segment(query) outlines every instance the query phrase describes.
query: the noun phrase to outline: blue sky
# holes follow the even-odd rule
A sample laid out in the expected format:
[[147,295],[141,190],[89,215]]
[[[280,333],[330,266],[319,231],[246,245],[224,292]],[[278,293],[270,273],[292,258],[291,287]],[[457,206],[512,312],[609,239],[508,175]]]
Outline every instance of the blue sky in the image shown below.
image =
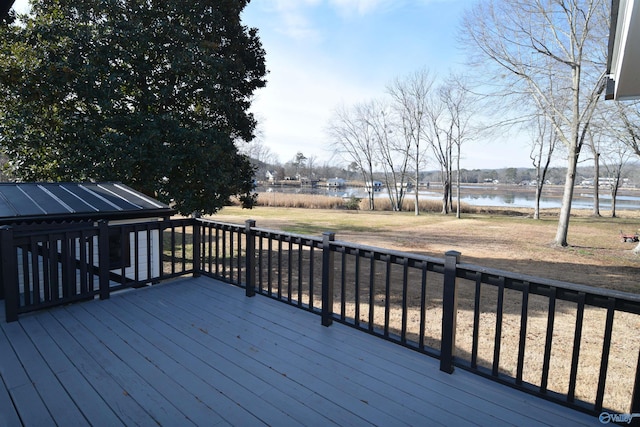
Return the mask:
[[[269,72],[267,87],[257,91],[252,110],[259,120],[264,143],[283,163],[293,159],[299,150],[307,157],[316,156],[316,165],[342,162],[331,152],[331,143],[325,130],[335,108],[343,104],[348,106],[382,97],[386,86],[394,79],[425,68],[444,78],[450,70],[459,70],[464,67],[464,54],[457,48],[456,35],[463,11],[473,3],[469,0],[252,0],[243,12],[244,25],[257,28],[265,50]],[[525,144],[515,143],[508,136],[501,140],[494,135],[492,141],[473,141],[464,146],[461,167],[468,168],[530,167],[529,150]],[[23,11],[28,0],[17,0],[14,7]]]
[[[459,70],[465,66],[463,52],[457,48],[456,36],[463,11],[473,3],[468,0],[253,0],[243,12],[243,23],[257,28],[267,55],[268,79],[267,87],[257,92],[253,110],[261,122],[264,144],[277,154],[281,162],[292,160],[298,151],[317,157],[317,165],[329,161],[336,162],[325,130],[335,108],[341,104],[350,105],[382,97],[386,86],[394,79],[425,68],[444,78],[450,70]],[[461,166],[467,168],[530,167],[529,150],[523,143],[515,144],[507,138],[502,141],[494,135],[492,141],[474,141],[463,147]]]

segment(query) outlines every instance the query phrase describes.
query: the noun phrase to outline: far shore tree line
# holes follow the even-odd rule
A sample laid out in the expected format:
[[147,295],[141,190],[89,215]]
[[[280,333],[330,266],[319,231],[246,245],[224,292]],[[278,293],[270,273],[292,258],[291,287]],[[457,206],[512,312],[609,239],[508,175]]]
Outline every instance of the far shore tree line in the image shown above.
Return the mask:
[[[315,158],[309,162],[302,152],[298,152],[293,159],[283,163],[259,140],[255,140],[250,146],[259,149],[259,153],[247,152],[255,169],[256,183],[264,187],[288,182],[292,185],[310,186],[315,185],[326,185],[327,181],[336,178],[344,180],[346,184],[357,183],[364,186],[364,181],[355,164],[339,166],[334,162],[319,163]],[[589,165],[590,161],[583,162],[577,169],[577,185],[593,188],[600,187],[600,193],[617,190],[623,187],[640,189],[640,163],[631,158],[619,168],[613,167],[600,157],[599,179],[595,179],[593,165]],[[533,167],[508,167],[492,169],[460,169],[460,183],[465,184],[498,184],[528,186],[537,186],[538,169]],[[567,171],[566,167],[550,166],[546,169],[544,185],[563,186]],[[420,188],[433,185],[441,188],[440,171],[433,169],[421,170],[417,176]],[[373,180],[382,182],[385,178],[385,172],[377,169],[373,174]],[[415,176],[415,171],[409,170],[409,176]],[[262,158],[260,153],[266,154]]]
[[[320,187],[327,186],[328,181],[338,178],[344,181],[345,186],[356,186],[365,187],[369,181],[364,181],[355,164],[340,166],[334,162],[318,163],[314,158],[309,163],[307,157],[299,151],[293,159],[284,163],[279,162],[269,148],[263,145],[260,140],[255,140],[250,146],[252,150],[247,151],[256,171],[256,185],[261,189],[281,186]],[[640,189],[640,162],[626,155],[624,162],[610,162],[601,155],[598,169],[594,167],[589,159],[576,169],[577,176],[576,185],[591,192],[593,196],[593,216],[600,216],[600,195],[606,194],[611,197],[612,208],[607,214],[616,218],[616,201],[620,189],[635,190]],[[459,174],[459,184],[503,185],[520,186],[535,190],[538,203],[544,186],[564,186],[567,167],[549,166],[545,169],[544,182],[540,184],[539,169],[534,166],[529,168],[523,167],[509,167],[493,169],[462,169],[454,171],[455,176]],[[438,191],[443,187],[441,171],[432,169],[416,173],[410,169],[407,175],[417,178],[419,191],[429,190]],[[371,180],[384,183],[386,171],[382,170],[374,170]],[[540,209],[538,204],[534,208],[533,217],[539,218]],[[413,183],[408,190],[414,190]],[[394,199],[391,193],[390,201]],[[593,173],[600,173],[597,177]],[[450,198],[453,193],[449,192]]]

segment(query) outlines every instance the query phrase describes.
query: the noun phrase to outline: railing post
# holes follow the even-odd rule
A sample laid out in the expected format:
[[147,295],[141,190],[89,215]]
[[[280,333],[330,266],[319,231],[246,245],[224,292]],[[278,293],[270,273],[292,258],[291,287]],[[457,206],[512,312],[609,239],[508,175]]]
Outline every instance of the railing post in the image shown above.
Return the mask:
[[454,251],[449,251],[445,253],[443,299],[442,335],[441,340],[440,370],[449,373],[454,372],[453,359],[455,351],[455,338],[456,328],[457,306],[456,269],[460,259],[460,252]]
[[5,311],[6,323],[18,320],[19,297],[18,288],[17,265],[17,256],[13,244],[13,231],[11,227],[3,225],[0,229],[0,254],[2,262],[1,274],[3,291],[5,302]]
[[202,269],[201,266],[201,224],[199,220],[199,215],[194,215],[192,219],[192,244],[193,248],[192,252],[193,256],[193,277],[200,277]]
[[100,299],[109,299],[110,295],[109,282],[109,269],[110,265],[109,258],[109,233],[108,222],[105,220],[101,220],[98,224],[99,229],[98,238],[98,248],[99,254],[98,259],[99,281],[99,293]]
[[322,273],[322,326],[330,326],[333,320],[334,268],[334,253],[331,249],[331,242],[335,240],[335,233],[331,232],[323,232],[323,244],[322,248],[323,252]]
[[256,224],[255,220],[245,220],[246,246],[246,261],[245,265],[246,271],[246,297],[252,297],[255,295],[255,238],[253,234],[252,229]]

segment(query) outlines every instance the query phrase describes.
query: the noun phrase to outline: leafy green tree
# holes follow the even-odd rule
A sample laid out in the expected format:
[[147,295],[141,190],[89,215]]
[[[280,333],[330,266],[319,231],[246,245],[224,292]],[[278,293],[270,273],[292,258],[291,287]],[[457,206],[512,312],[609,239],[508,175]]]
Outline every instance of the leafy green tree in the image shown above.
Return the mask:
[[505,179],[507,183],[514,184],[518,182],[518,170],[515,168],[507,168],[505,171]]
[[241,24],[240,15],[249,0],[210,0],[191,2],[180,0],[33,0],[31,15],[19,17],[15,23],[5,22],[0,29],[0,144],[10,160],[8,164],[13,174],[23,180],[120,180],[145,193],[174,204],[181,213],[213,213],[229,202],[231,196],[239,195],[245,205],[252,205],[253,168],[245,155],[239,154],[234,142],[252,140],[256,121],[248,111],[254,91],[265,85],[265,54],[256,31]]

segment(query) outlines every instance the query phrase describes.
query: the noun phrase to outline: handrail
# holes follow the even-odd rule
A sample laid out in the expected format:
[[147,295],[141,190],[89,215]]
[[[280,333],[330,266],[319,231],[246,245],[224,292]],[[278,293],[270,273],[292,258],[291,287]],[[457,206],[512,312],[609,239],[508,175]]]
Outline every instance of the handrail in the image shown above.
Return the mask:
[[592,304],[598,304],[598,307],[607,308],[606,299],[611,298],[630,303],[629,304],[617,306],[617,310],[625,311],[636,314],[640,314],[640,294],[625,292],[611,289],[601,288],[534,276],[501,270],[464,263],[457,264],[457,277],[464,279],[475,280],[478,273],[495,278],[504,277],[507,279],[505,286],[508,288],[518,289],[518,285],[511,285],[514,283],[526,283],[538,285],[529,291],[536,294],[544,295],[544,291],[537,289],[543,287],[553,287],[561,289],[567,294],[571,293],[576,295],[580,293],[584,293],[593,296]]

